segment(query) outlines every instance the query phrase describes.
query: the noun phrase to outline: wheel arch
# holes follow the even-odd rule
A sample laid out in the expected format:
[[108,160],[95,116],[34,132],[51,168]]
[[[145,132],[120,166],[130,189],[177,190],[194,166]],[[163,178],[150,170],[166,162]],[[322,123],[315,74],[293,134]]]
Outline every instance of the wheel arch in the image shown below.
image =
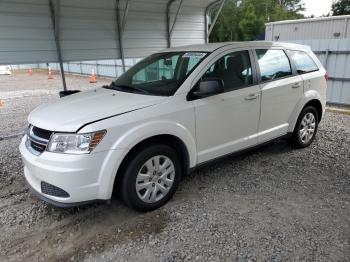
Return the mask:
[[318,123],[320,122],[323,116],[323,110],[321,102],[317,99],[313,99],[309,101],[308,101],[304,106],[301,111],[308,106],[312,106],[316,109],[318,118]]
[[127,153],[121,162],[118,169],[114,180],[113,187],[113,192],[116,187],[120,182],[122,178],[122,174],[127,166],[127,164],[132,157],[139,151],[143,148],[151,145],[158,144],[162,144],[167,145],[173,148],[177,153],[180,159],[182,168],[183,174],[187,173],[190,167],[190,154],[186,145],[180,138],[174,135],[170,134],[158,134],[160,135],[155,135],[144,139],[133,146]]
[[290,117],[289,122],[289,128],[288,132],[291,133],[293,132],[297,121],[300,115],[300,114],[304,108],[311,105],[311,106],[315,107],[316,110],[318,114],[318,121],[320,122],[323,116],[324,110],[324,105],[322,102],[321,96],[316,92],[312,90],[304,94],[303,99],[300,99]]
[[112,130],[111,133],[118,134],[111,144],[108,157],[104,160],[109,167],[109,170],[100,175],[101,187],[103,190],[102,195],[112,196],[114,190],[114,186],[120,177],[121,170],[130,156],[134,152],[142,145],[156,141],[159,142],[167,143],[175,147],[178,152],[186,152],[179,155],[186,158],[180,162],[185,163],[185,172],[189,168],[191,168],[197,164],[197,157],[196,144],[194,136],[194,124],[186,126],[174,121],[162,120],[156,120],[131,127],[125,128],[124,130],[118,129]]

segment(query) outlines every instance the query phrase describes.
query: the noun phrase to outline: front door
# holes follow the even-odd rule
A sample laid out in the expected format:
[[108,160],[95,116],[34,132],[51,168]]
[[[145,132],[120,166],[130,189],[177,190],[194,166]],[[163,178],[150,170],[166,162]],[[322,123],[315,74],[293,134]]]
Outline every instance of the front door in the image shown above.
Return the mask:
[[196,120],[196,132],[198,159],[198,163],[204,162],[254,145],[258,142],[256,135],[258,128],[260,109],[260,89],[253,79],[250,55],[248,50],[241,51],[230,52],[222,56],[209,68],[202,78],[219,78],[223,80],[225,92],[213,96],[194,100]]

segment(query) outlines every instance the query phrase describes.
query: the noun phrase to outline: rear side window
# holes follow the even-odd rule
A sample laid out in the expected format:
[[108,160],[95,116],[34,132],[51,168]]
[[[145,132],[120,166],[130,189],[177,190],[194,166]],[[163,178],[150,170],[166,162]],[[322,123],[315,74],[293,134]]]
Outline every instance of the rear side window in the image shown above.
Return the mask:
[[273,80],[292,75],[292,72],[289,60],[283,50],[263,49],[257,49],[256,52],[262,81],[266,81]]
[[306,53],[302,51],[297,51],[287,50],[288,53],[292,59],[296,67],[297,72],[300,74],[308,73],[309,72],[316,71],[319,69],[318,67],[311,57]]

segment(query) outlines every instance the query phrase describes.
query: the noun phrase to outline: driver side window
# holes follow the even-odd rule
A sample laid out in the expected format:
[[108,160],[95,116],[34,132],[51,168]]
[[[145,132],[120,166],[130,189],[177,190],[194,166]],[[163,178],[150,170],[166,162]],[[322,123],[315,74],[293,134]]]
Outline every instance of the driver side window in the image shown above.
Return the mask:
[[233,91],[252,84],[253,82],[252,71],[250,59],[248,51],[237,51],[226,55],[221,58],[212,65],[203,76],[203,78],[218,78],[223,80],[224,84],[224,88],[225,92]]

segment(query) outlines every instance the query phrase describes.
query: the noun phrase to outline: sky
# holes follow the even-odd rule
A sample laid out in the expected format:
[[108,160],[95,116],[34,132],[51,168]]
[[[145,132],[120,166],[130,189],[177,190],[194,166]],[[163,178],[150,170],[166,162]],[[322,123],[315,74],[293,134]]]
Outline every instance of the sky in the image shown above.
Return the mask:
[[331,5],[333,1],[334,0],[303,0],[306,11],[302,12],[305,16],[309,16],[313,15],[316,17],[318,17],[329,13],[331,9]]

